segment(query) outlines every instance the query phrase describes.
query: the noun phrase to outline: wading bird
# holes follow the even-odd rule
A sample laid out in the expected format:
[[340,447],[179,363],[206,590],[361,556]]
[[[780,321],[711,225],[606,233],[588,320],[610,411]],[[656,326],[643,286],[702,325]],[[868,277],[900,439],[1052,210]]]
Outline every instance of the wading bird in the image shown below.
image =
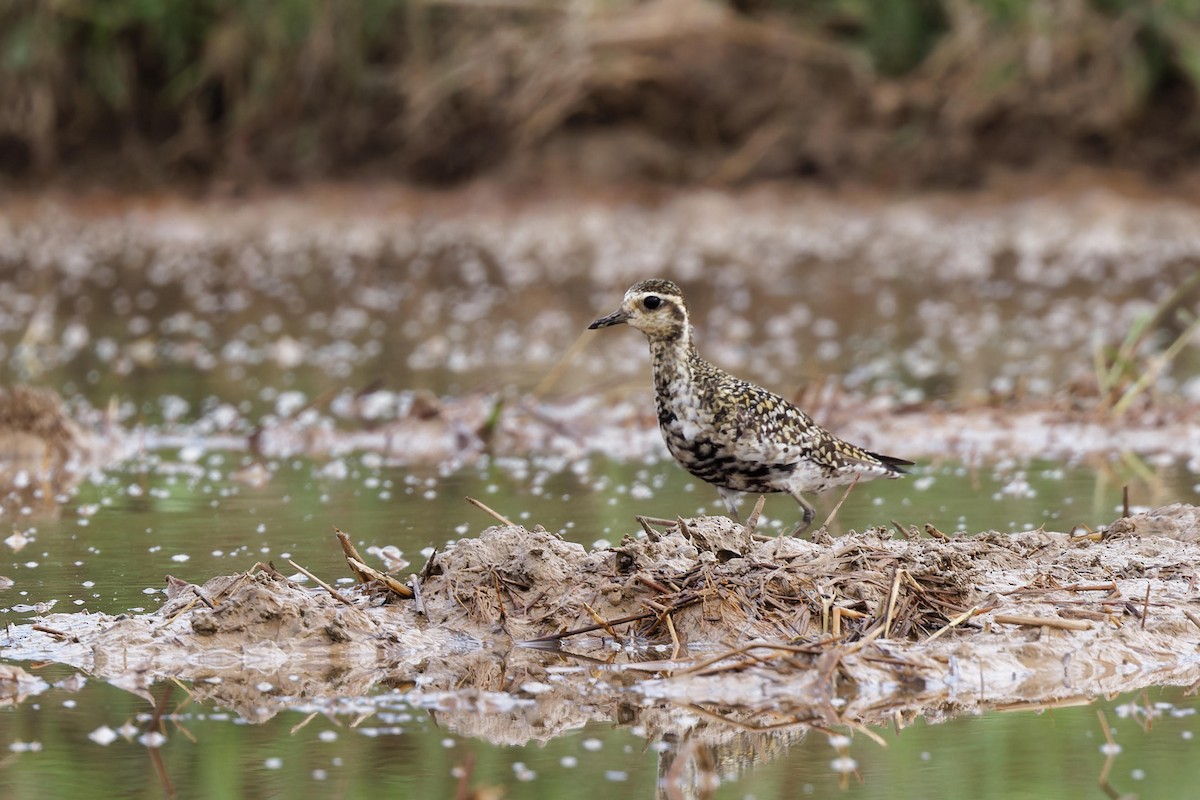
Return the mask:
[[591,323],[590,330],[626,323],[645,334],[650,346],[659,426],[670,453],[689,473],[717,488],[732,518],[738,521],[737,504],[740,492],[789,494],[800,506],[804,516],[792,535],[800,534],[811,525],[816,510],[802,495],[861,480],[899,477],[912,462],[871,452],[843,441],[814,422],[807,414],[780,396],[731,375],[702,358],[694,346],[687,308],[680,289],[670,281],[654,279],[641,282],[628,289],[618,310]]

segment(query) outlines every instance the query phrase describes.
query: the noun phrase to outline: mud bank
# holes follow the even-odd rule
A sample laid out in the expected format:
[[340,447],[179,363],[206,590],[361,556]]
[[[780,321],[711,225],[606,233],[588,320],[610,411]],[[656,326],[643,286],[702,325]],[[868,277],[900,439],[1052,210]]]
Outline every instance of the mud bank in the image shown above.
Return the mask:
[[[378,453],[391,463],[409,465],[471,462],[485,456],[528,456],[534,454],[579,459],[596,452],[617,460],[641,460],[667,456],[655,418],[653,396],[647,391],[618,399],[602,396],[565,403],[540,402],[528,397],[503,402],[494,395],[474,395],[421,404],[421,413],[412,412],[372,428],[354,430],[345,418],[317,415],[303,422],[283,420],[264,428],[253,438],[218,436],[207,446],[236,450],[252,450],[272,459],[294,455],[337,456],[355,452]],[[1041,403],[941,410],[930,406],[908,407],[886,399],[874,402],[839,393],[807,406],[818,420],[847,439],[882,452],[898,452],[918,460],[950,459],[973,465],[1011,459],[1022,461],[1041,458],[1069,463],[1123,452],[1188,459],[1195,453],[1200,437],[1200,419],[1191,403],[1120,416]],[[185,438],[149,432],[137,437],[143,450],[176,445]],[[412,405],[411,396],[398,398],[397,405]]]
[[[395,465],[467,464],[484,457],[560,456],[577,460],[595,452],[619,460],[643,460],[666,455],[649,392],[617,400],[599,396],[565,403],[539,401],[530,397],[502,398],[490,393],[438,400],[423,392],[396,392],[377,401],[400,409],[396,418],[368,425],[341,412],[307,413],[299,419],[238,420],[246,434],[212,431],[206,420],[187,428],[126,428],[98,421],[98,413],[78,424],[64,416],[75,437],[60,443],[0,420],[0,458],[10,469],[35,475],[76,474],[116,463],[133,453],[180,449],[245,451],[268,460],[293,456],[336,457],[354,453],[375,453]],[[1194,405],[1184,404],[1121,417],[1039,403],[948,410],[903,406],[890,400],[870,401],[840,393],[811,406],[817,418],[844,437],[876,450],[901,452],[915,459],[951,459],[970,464],[1041,458],[1067,462],[1122,452],[1189,459],[1200,440],[1200,426]]]
[[[1114,522],[1105,532],[1088,535],[1041,531],[930,538],[877,528],[835,539],[765,539],[721,517],[647,526],[615,547],[590,551],[534,527],[496,526],[438,552],[408,583],[416,597],[405,598],[373,581],[345,589],[309,588],[265,565],[198,584],[170,578],[163,607],[144,615],[51,614],[9,629],[3,639],[5,659],[59,663],[144,696],[158,680],[185,680],[194,696],[232,707],[249,720],[264,720],[283,710],[306,709],[363,716],[401,702],[438,710],[443,725],[503,743],[545,739],[593,720],[637,721],[653,739],[687,726],[726,740],[751,731],[802,732],[808,725],[861,727],[924,717],[934,721],[984,709],[1055,705],[1153,685],[1188,685],[1200,680],[1199,509],[1179,504]],[[11,703],[39,694],[46,687],[14,667],[3,678]]]

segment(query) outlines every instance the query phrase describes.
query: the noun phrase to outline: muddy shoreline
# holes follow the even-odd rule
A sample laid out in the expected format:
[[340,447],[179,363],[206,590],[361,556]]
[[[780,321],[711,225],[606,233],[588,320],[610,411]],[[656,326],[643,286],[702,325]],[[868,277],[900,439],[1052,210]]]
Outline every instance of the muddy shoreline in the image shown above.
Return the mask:
[[[1103,178],[1065,187],[899,197],[776,186],[743,191],[531,193],[514,200],[496,188],[439,194],[386,187],[328,187],[228,201],[121,195],[67,197],[45,192],[9,203],[0,215],[0,311],[15,322],[0,337],[9,381],[71,388],[70,411],[105,438],[104,454],[194,445],[249,450],[264,456],[374,452],[400,464],[438,464],[487,454],[646,457],[662,452],[653,423],[645,343],[634,334],[598,338],[584,328],[633,281],[656,273],[687,286],[701,350],[712,362],[787,396],[843,437],[888,453],[966,461],[1045,457],[1068,461],[1124,451],[1190,458],[1199,439],[1200,364],[1190,346],[1166,366],[1157,359],[1184,327],[1175,311],[1188,308],[1197,291],[1170,298],[1200,258],[1200,211],[1191,201]],[[1099,367],[1155,311],[1158,320],[1109,386]],[[1112,404],[1147,372],[1156,378],[1118,414]]]
[[[195,583],[171,578],[164,606],[148,615],[48,614],[9,628],[4,638],[6,660],[62,663],[144,697],[159,680],[187,680],[191,692],[260,722],[288,708],[367,714],[374,704],[398,701],[441,710],[449,727],[500,742],[540,741],[592,719],[617,719],[619,708],[635,708],[650,739],[663,733],[675,709],[702,709],[709,734],[728,741],[749,726],[799,732],[812,725],[858,728],[921,716],[933,722],[984,709],[1051,706],[1148,686],[1193,684],[1200,679],[1200,602],[1195,593],[1200,555],[1200,508],[1173,506],[1115,522],[1091,537],[1041,531],[931,539],[879,529],[811,542],[785,538],[755,541],[745,529],[722,518],[698,518],[632,535],[611,549],[589,551],[538,529],[498,526],[450,545],[405,582],[418,589],[418,599],[404,599],[373,582],[346,589],[309,589],[265,567]],[[17,671],[4,681],[18,700],[38,695],[36,683]],[[474,712],[507,708],[503,723]]]

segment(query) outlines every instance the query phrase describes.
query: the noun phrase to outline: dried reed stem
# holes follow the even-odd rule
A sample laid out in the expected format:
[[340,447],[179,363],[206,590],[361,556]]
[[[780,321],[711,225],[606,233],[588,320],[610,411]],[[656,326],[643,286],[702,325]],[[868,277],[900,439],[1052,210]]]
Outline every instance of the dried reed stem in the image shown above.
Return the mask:
[[745,527],[753,537],[759,520],[766,501],[766,495],[760,495],[751,513],[748,518]]
[[332,597],[349,606],[354,608],[354,604],[348,599],[339,593],[335,588],[292,560],[287,562],[303,574],[311,579],[319,586],[329,593]]
[[346,557],[352,570],[359,574],[365,575],[368,582],[372,580],[377,581],[399,596],[408,599],[415,598],[415,592],[408,586],[394,577],[381,572],[369,566],[354,558]]
[[923,642],[927,644],[936,640],[949,630],[964,622],[977,613],[979,606],[976,605],[952,619],[944,626],[928,636]]
[[366,583],[370,581],[371,577],[363,571],[355,567],[355,563],[361,564],[365,563],[363,558],[359,553],[348,535],[335,526],[334,529],[335,534],[338,539],[347,561],[356,577],[360,583]]
[[993,617],[994,623],[1053,628],[1080,631],[1091,630],[1092,626],[1088,621],[1058,618],[1048,618],[1024,615],[1006,614],[1002,615],[998,614]]
[[883,638],[890,638],[890,630],[899,593],[899,585],[905,570],[897,567],[894,572],[893,579],[889,591],[886,608],[883,632]]
[[468,496],[465,499],[470,503],[486,513],[503,525],[508,526],[516,526],[513,522],[501,514],[475,498]]
[[828,528],[829,524],[834,520],[840,509],[850,494],[857,484],[861,476],[856,474],[853,480],[847,487],[821,526],[823,528]]
[[1151,582],[1147,581],[1145,596],[1143,606],[1143,610],[1140,622],[1140,629],[1144,630],[1145,628],[1150,602]]

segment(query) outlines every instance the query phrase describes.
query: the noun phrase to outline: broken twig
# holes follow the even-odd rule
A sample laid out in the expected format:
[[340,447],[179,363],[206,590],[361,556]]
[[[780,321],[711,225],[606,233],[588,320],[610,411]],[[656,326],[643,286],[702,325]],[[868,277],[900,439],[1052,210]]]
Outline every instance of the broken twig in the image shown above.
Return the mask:
[[328,592],[334,598],[349,606],[354,607],[354,603],[345,597],[333,587],[303,567],[290,559],[288,563],[315,582],[319,586]]
[[414,591],[408,586],[394,577],[381,572],[353,558],[347,557],[347,561],[355,572],[366,576],[368,582],[372,580],[377,581],[396,594],[406,599],[412,599],[415,595]]
[[830,523],[834,520],[840,509],[850,494],[857,484],[861,476],[857,473],[853,480],[847,487],[823,523],[821,527],[827,529]]
[[361,564],[365,563],[363,558],[358,552],[348,535],[335,526],[333,529],[338,539],[344,554],[351,569],[360,583],[368,583],[372,577],[355,567],[355,563]]
[[1047,627],[1068,630],[1083,631],[1092,629],[1092,625],[1088,622],[1081,620],[1075,620],[1059,618],[1050,618],[1022,615],[1009,614],[1001,615],[997,614],[993,618],[994,623],[1039,627]]
[[949,630],[959,625],[972,617],[978,610],[979,606],[976,605],[952,619],[944,626],[928,636],[923,642],[927,644],[939,638]]
[[508,526],[515,526],[513,522],[501,514],[475,498],[468,496],[465,499],[470,503],[486,513],[503,525]]
[[761,494],[748,518],[745,526],[752,536],[754,534],[763,509],[765,505],[766,496]]

